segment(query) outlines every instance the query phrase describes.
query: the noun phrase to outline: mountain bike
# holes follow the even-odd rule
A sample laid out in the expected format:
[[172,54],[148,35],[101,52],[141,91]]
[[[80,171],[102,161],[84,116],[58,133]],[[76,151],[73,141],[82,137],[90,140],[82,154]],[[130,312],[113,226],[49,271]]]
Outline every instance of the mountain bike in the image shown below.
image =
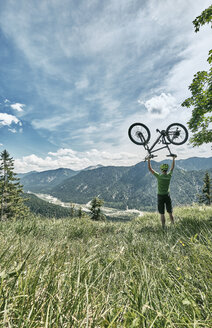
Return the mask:
[[[156,129],[156,131],[160,134],[153,144],[149,147],[148,145],[151,135],[149,128],[145,125],[141,123],[134,123],[129,127],[128,134],[131,141],[136,144],[144,146],[145,150],[147,150],[148,154],[144,159],[156,157],[158,156],[153,154],[153,153],[165,148],[167,148],[170,154],[166,157],[172,157],[177,155],[172,153],[169,147],[170,144],[177,145],[182,145],[187,141],[188,137],[188,131],[185,126],[179,123],[174,123],[168,126],[166,130],[162,130]],[[160,143],[164,146],[154,149],[157,144],[159,144]]]

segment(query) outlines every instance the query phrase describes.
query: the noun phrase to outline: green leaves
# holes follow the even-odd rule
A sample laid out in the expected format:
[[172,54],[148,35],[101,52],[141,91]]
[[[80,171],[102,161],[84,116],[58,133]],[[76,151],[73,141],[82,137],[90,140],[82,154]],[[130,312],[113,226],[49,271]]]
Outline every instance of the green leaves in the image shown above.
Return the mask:
[[[188,108],[192,107],[192,114],[191,118],[188,122],[189,129],[194,133],[190,141],[194,146],[199,146],[204,143],[208,143],[212,142],[212,131],[210,128],[210,124],[212,121],[212,117],[210,113],[212,112],[212,68],[208,71],[200,71],[195,74],[192,82],[188,89],[191,91],[191,97],[186,99],[181,105]],[[208,23],[212,23],[212,4],[208,9],[204,10],[201,15],[196,18],[193,22],[195,28],[195,32],[198,32],[201,25]],[[210,50],[208,60],[210,65],[212,62],[212,50]]]
[[[196,18],[193,22],[193,24],[195,28],[195,32],[198,32],[200,28],[200,26],[202,26],[206,24],[208,24],[212,22],[212,4],[211,6],[203,11],[200,16],[196,17]],[[211,27],[212,29],[212,25],[211,23]]]

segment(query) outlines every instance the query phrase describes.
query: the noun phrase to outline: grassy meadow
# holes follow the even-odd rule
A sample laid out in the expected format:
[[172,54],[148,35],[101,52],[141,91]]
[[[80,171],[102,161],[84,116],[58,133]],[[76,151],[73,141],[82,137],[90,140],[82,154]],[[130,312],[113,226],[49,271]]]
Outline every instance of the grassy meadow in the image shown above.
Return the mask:
[[162,231],[158,213],[148,213],[129,222],[92,222],[88,218],[78,219],[44,219],[37,217],[15,222],[0,222],[0,327],[52,328],[85,327],[162,327],[203,327],[212,327],[211,315],[212,293],[212,242],[211,238],[212,226],[212,207],[194,207],[175,208],[176,225],[172,227],[167,221],[167,229]]

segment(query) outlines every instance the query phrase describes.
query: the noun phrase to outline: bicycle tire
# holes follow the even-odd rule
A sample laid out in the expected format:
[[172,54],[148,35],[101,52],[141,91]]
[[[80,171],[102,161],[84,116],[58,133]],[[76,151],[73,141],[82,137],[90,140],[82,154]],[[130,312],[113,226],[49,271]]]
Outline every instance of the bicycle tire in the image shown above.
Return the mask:
[[150,131],[147,126],[141,123],[135,123],[131,125],[128,130],[128,135],[131,141],[136,144],[139,145],[144,145],[148,143],[150,139],[151,135]]
[[166,130],[166,135],[169,142],[175,145],[181,145],[185,143],[187,141],[188,137],[188,132],[187,128],[183,125],[179,123],[174,123],[170,125],[169,125]]

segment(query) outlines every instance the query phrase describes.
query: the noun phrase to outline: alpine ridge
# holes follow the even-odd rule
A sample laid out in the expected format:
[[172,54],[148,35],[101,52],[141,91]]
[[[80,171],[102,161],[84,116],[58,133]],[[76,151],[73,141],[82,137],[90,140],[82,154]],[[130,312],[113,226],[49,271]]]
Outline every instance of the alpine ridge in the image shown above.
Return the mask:
[[[146,162],[141,162],[133,166],[100,166],[96,168],[86,170],[76,171],[68,169],[60,169],[28,174],[24,176],[20,177],[25,191],[49,194],[65,202],[70,202],[83,204],[89,202],[92,198],[97,196],[103,199],[106,206],[122,209],[133,208],[140,210],[156,210],[156,179],[152,176],[148,170]],[[206,169],[212,175],[212,158],[188,158],[190,159],[176,161],[176,165],[171,183],[170,191],[174,205],[189,204],[198,201],[198,193],[200,193],[203,183],[203,179]],[[152,161],[152,166],[154,170],[159,171],[161,162]],[[171,163],[170,159],[164,162]]]

